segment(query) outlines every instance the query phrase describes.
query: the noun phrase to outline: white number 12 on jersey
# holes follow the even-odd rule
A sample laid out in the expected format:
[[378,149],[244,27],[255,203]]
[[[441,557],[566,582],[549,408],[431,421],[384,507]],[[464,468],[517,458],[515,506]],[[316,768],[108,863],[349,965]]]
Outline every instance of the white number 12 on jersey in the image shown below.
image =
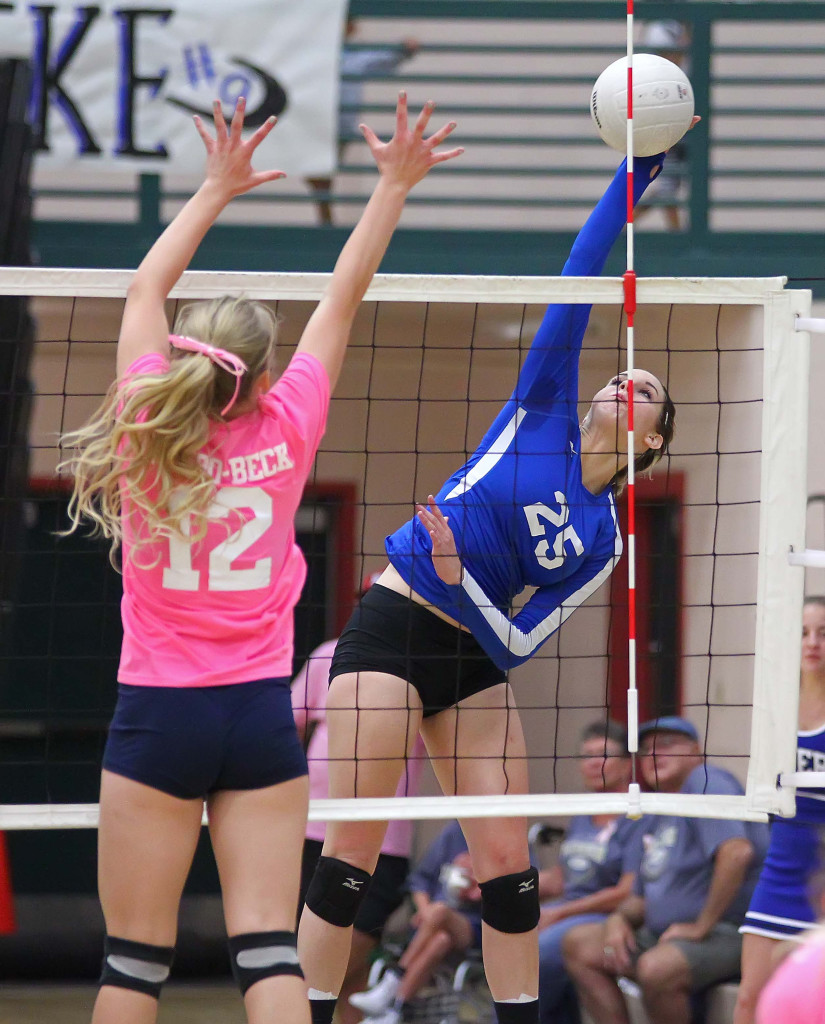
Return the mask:
[[[227,487],[222,489],[207,510],[207,519],[221,520],[234,511],[250,508],[254,516],[217,545],[209,554],[207,587],[209,591],[233,592],[258,589],[268,586],[271,580],[272,559],[268,557],[260,559],[249,568],[233,569],[231,564],[267,532],[272,523],[272,498],[260,487]],[[162,584],[165,589],[197,592],[200,585],[201,572],[193,568],[191,543],[188,539],[191,527],[188,518],[184,524],[185,539],[176,535],[169,538],[169,568],[164,568]]]

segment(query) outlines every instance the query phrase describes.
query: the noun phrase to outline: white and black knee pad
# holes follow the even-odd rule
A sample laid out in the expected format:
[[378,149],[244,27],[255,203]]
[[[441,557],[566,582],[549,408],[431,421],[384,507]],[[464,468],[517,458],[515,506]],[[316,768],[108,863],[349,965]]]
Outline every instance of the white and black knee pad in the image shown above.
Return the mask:
[[286,975],[304,978],[297,954],[297,937],[295,932],[279,931],[266,932],[248,933],[230,937],[228,941],[230,951],[232,971],[239,988],[244,995],[253,984],[266,978]]
[[537,927],[540,915],[538,888],[538,870],[532,867],[525,871],[496,877],[480,884],[482,896],[482,920],[491,927],[503,933],[514,934],[527,932]]
[[109,936],[105,937],[103,968],[99,984],[134,990],[158,999],[163,985],[169,976],[174,954],[174,948],[157,946]]
[[306,906],[322,920],[339,927],[350,927],[354,922],[359,908],[366,894],[372,875],[365,871],[335,858],[321,856],[319,860],[305,899]]

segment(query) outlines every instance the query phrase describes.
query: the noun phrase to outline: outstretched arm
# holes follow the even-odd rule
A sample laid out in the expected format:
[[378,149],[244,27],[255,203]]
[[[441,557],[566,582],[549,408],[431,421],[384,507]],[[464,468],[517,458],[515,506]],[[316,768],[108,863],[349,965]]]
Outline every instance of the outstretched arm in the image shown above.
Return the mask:
[[239,98],[228,131],[219,101],[214,104],[216,137],[212,138],[199,118],[195,117],[195,125],[206,147],[207,163],[204,182],[155,242],[139,266],[129,287],[118,341],[117,372],[121,376],[136,358],[154,352],[167,353],[169,328],[164,307],[167,296],[188,265],[208,229],[231,199],[262,184],[284,176],[283,171],[273,170],[254,172],[251,166],[251,159],[256,149],[273,128],[276,118],[269,118],[246,142],[241,138],[246,100]]
[[[518,400],[528,405],[539,404],[566,395],[574,414],[578,396],[577,363],[591,308],[589,304],[553,304],[548,307],[521,371],[515,394]],[[596,276],[601,274],[608,256],[626,222],[627,207],[626,196],[626,160],[621,164],[609,186],[577,236],[561,276]],[[664,156],[637,158],[634,175],[634,203],[638,200],[662,167]]]
[[359,221],[346,243],[336,263],[330,284],[305,329],[297,351],[311,353],[325,366],[333,389],[338,378],[356,311],[382,259],[402,212],[409,191],[435,165],[460,155],[464,149],[458,148],[438,153],[434,150],[456,126],[452,121],[427,138],[423,136],[434,107],[432,102],[427,102],[413,129],[408,126],[406,94],[401,92],[397,105],[395,134],[388,144],[382,143],[368,127],[360,126],[380,172],[379,181]]
[[[595,276],[601,274],[610,251],[621,233],[627,218],[627,163],[626,158],[619,167],[613,179],[576,238],[561,276]],[[664,154],[636,158],[634,173],[634,205],[638,202],[645,190],[660,171],[664,162]]]

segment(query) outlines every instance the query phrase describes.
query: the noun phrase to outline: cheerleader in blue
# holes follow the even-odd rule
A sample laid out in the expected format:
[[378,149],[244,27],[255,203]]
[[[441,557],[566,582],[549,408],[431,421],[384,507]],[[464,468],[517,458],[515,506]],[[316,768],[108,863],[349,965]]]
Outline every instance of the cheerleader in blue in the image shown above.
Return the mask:
[[[448,794],[495,794],[528,792],[525,740],[507,681],[507,670],[527,660],[609,576],[623,549],[613,497],[627,476],[627,374],[618,374],[597,393],[583,422],[578,423],[578,361],[591,307],[572,304],[549,306],[512,393],[472,457],[385,543],[390,565],[362,601],[339,640],[331,668],[327,702],[331,797],[391,797],[417,733],[421,731],[442,790]],[[484,962],[500,1023],[533,1024],[538,1020],[537,876],[529,861],[525,820],[510,818],[462,820],[482,898]],[[331,823],[302,918],[299,949],[310,990],[314,1024],[329,1024],[347,964],[352,922],[380,851],[384,822]],[[623,164],[576,240],[563,274],[580,276],[598,275],[626,220],[626,170]],[[646,469],[662,457],[674,432],[674,408],[662,382],[648,371],[634,370],[636,470]],[[637,159],[635,181],[636,201],[661,168],[663,156]],[[514,615],[511,602],[526,587],[536,588],[527,604]]]
[[[799,788],[796,797],[796,815],[793,819],[775,818],[772,823],[768,852],[743,925],[742,976],[733,1024],[753,1024],[759,995],[776,965],[777,943],[784,940],[801,941],[812,931],[818,919],[808,889],[812,875],[822,867],[819,837],[825,823],[825,790]],[[812,596],[805,599],[803,614],[797,765],[799,771],[825,771],[825,597]]]

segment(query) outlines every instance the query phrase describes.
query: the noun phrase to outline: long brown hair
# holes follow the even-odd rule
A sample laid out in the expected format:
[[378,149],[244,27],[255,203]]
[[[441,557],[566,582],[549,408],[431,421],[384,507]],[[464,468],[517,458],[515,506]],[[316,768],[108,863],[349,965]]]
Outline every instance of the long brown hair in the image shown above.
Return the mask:
[[[205,536],[207,525],[206,511],[215,494],[215,482],[197,458],[235,390],[235,378],[203,355],[171,348],[167,372],[138,374],[112,384],[99,408],[85,426],[62,437],[60,445],[80,450],[58,468],[71,470],[75,484],[68,508],[71,524],[66,533],[74,532],[85,519],[91,524],[91,533],[111,540],[110,558],[113,562],[123,538],[122,508],[124,490],[143,527],[135,538],[132,551],[159,537],[174,535],[196,540]],[[176,318],[175,331],[238,355],[248,367],[241,379],[237,402],[247,400],[258,377],[272,368],[278,318],[266,305],[243,298],[226,296],[206,302],[194,303],[183,307]]]

